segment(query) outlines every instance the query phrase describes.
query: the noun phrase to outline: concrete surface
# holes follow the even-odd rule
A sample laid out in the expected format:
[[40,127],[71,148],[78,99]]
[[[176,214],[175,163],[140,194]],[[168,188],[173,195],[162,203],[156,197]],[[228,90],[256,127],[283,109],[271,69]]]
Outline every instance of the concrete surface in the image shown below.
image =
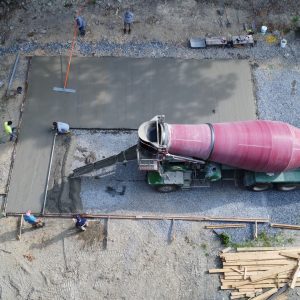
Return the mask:
[[83,128],[137,128],[141,123],[157,114],[165,114],[167,122],[171,123],[175,122],[188,123],[212,122],[242,120],[255,118],[255,108],[253,96],[250,69],[247,61],[213,61],[179,60],[170,58],[152,59],[113,58],[109,57],[97,58],[73,58],[68,88],[76,89],[76,94],[70,93],[54,92],[53,87],[62,86],[64,69],[67,61],[58,57],[33,57],[29,77],[29,87],[19,140],[10,189],[8,196],[7,212],[22,212],[28,209],[40,213],[42,205],[50,154],[52,136],[49,131],[51,123],[56,119],[70,123],[72,127]]

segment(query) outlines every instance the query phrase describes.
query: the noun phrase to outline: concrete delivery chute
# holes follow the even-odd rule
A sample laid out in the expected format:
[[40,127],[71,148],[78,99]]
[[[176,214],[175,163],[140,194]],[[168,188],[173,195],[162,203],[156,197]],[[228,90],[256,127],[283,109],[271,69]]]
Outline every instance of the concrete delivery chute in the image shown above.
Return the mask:
[[[164,116],[158,116],[140,125],[138,130],[139,140],[136,149],[136,158],[132,153],[133,148],[131,147],[131,159],[137,159],[139,169],[147,172],[147,183],[162,192],[168,192],[180,188],[185,189],[220,180],[232,180],[237,184],[255,191],[267,190],[273,186],[280,190],[286,191],[295,189],[300,183],[300,129],[283,122],[261,120],[205,124],[169,124],[165,122]],[[124,161],[126,150],[118,155],[118,162]],[[101,166],[104,162],[98,161],[94,165]],[[85,166],[86,169],[90,169],[94,166]],[[78,174],[78,169],[75,169],[74,175]]]

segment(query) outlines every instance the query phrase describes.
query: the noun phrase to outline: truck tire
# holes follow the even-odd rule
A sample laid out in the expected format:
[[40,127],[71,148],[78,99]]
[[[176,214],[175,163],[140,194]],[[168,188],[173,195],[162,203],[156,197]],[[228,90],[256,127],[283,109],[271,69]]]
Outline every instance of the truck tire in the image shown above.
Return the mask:
[[179,187],[176,185],[160,185],[156,187],[156,189],[158,192],[165,193],[173,192],[177,190],[178,190]]
[[256,192],[260,192],[265,191],[271,189],[273,185],[270,183],[255,183],[257,184],[253,184],[253,185],[248,187],[249,190]]
[[295,190],[297,187],[297,185],[293,184],[288,184],[280,183],[282,184],[277,184],[276,187],[277,190],[286,192],[289,191]]

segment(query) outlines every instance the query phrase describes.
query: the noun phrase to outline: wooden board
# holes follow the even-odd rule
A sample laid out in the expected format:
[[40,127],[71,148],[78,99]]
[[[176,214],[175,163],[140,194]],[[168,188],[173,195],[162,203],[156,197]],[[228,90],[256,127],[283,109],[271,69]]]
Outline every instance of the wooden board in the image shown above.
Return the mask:
[[216,224],[214,225],[209,225],[205,226],[205,229],[215,229],[232,228],[245,228],[246,226],[246,224]]
[[257,275],[250,276],[251,281],[254,282],[258,281],[275,276],[278,274],[293,270],[293,266],[289,265],[288,266],[278,267],[274,267],[276,268],[266,271],[262,272],[261,274]]
[[278,289],[276,288],[274,288],[256,297],[252,298],[252,300],[265,300],[272,295],[277,292]]
[[274,228],[280,228],[294,230],[300,230],[300,226],[298,225],[283,224],[275,223],[271,223],[270,226]]
[[237,251],[240,252],[250,252],[267,251],[283,251],[281,250],[300,252],[300,248],[298,247],[292,248],[294,247],[285,248],[287,247],[243,247],[241,248],[237,248]]
[[291,286],[290,284],[291,289],[294,289],[296,285],[298,278],[300,267],[300,261],[298,261],[298,265],[294,271],[294,273],[292,279]]
[[261,260],[274,260],[283,259],[283,257],[280,253],[279,251],[269,251],[267,252],[259,252],[261,253],[253,252],[249,252],[229,253],[224,253],[220,254],[220,257],[225,259],[226,262],[230,261],[247,260],[256,260],[254,261]]

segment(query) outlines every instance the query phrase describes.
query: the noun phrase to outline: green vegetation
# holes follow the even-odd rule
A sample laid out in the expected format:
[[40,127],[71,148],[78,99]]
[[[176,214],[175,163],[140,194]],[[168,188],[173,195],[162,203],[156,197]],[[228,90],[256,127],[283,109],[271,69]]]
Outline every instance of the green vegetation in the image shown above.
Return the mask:
[[294,240],[293,238],[287,238],[283,235],[281,234],[269,235],[264,231],[259,234],[258,235],[257,239],[251,240],[246,240],[245,242],[241,243],[235,243],[231,241],[231,238],[229,234],[223,233],[219,235],[222,244],[227,247],[239,248],[244,247],[266,247],[281,246],[289,244],[293,244]]
[[201,247],[203,250],[207,250],[207,244],[203,243],[202,242]]
[[297,14],[296,16],[293,16],[291,20],[292,24],[296,25],[300,19],[300,18]]
[[220,239],[222,244],[226,246],[227,247],[231,245],[232,243],[229,235],[225,233],[221,233],[219,236]]

